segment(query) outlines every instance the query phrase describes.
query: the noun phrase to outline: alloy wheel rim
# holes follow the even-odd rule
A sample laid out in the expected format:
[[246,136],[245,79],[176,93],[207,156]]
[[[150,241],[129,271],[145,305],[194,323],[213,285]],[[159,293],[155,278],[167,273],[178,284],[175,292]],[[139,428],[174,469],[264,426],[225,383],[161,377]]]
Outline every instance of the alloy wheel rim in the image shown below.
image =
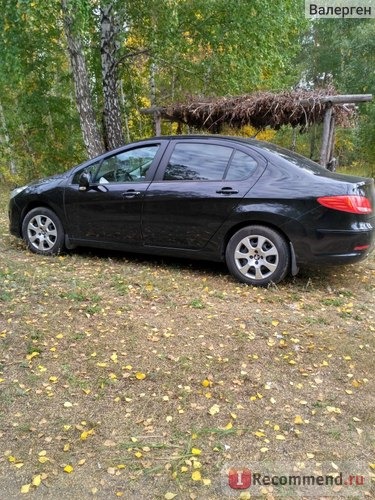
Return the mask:
[[237,268],[243,275],[254,280],[262,280],[271,276],[277,269],[279,261],[279,253],[273,242],[264,236],[260,235],[251,235],[242,239],[235,248],[234,257]]
[[51,250],[55,243],[57,238],[57,229],[52,219],[44,215],[37,215],[30,220],[27,226],[27,231],[28,239],[31,245],[35,248],[40,251],[46,251]]

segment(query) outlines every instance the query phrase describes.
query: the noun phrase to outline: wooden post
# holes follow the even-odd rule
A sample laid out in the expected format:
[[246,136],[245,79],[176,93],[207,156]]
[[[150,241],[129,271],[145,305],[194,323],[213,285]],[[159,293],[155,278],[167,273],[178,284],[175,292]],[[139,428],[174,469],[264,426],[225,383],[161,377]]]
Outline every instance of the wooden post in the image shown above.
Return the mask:
[[335,133],[335,112],[333,108],[332,111],[330,123],[330,129],[328,143],[327,157],[326,162],[326,166],[329,170],[333,171],[335,170],[335,166],[333,158],[334,153]]
[[161,117],[160,112],[156,111],[155,113],[154,111],[154,129],[156,137],[161,135]]
[[329,148],[329,142],[331,134],[330,128],[331,128],[332,107],[332,103],[329,103],[325,112],[323,124],[323,133],[321,149],[320,156],[320,164],[326,168],[328,162]]

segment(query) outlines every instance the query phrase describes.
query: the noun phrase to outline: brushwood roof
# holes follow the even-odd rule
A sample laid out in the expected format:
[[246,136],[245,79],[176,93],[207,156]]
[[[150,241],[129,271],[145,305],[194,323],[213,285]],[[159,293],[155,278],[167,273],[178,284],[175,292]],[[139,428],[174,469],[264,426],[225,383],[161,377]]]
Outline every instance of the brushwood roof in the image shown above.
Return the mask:
[[[258,129],[269,127],[277,129],[285,125],[305,129],[314,124],[323,122],[325,111],[331,104],[322,98],[335,95],[331,88],[327,90],[305,91],[301,90],[287,91],[279,93],[265,92],[258,92],[242,96],[214,98],[192,98],[186,103],[178,103],[167,106],[160,109],[161,117],[170,121],[179,122],[198,129],[206,129],[212,132],[219,132],[224,124],[234,128],[240,128],[246,125],[250,125]],[[351,125],[351,120],[355,114],[355,107],[351,104],[340,104],[335,106],[335,113],[336,123],[341,126],[347,127]]]

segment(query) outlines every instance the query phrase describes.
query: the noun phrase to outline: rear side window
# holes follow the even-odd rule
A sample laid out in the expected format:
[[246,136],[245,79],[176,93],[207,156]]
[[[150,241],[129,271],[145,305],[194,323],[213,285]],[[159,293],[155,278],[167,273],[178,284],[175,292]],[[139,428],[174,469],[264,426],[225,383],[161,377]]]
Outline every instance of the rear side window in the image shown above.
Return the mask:
[[229,147],[214,144],[192,143],[177,143],[172,153],[164,174],[163,180],[200,181],[240,180],[245,179],[252,175],[257,167],[257,163],[255,159],[243,152]]
[[177,143],[165,171],[164,176],[164,180],[194,180],[209,181],[220,180],[224,177],[233,149],[228,147],[216,145],[193,143],[194,144],[181,143]]
[[237,150],[234,154],[231,160],[228,170],[226,174],[225,179],[230,180],[241,180],[247,178],[253,174],[257,167],[257,163],[254,158],[243,152]]

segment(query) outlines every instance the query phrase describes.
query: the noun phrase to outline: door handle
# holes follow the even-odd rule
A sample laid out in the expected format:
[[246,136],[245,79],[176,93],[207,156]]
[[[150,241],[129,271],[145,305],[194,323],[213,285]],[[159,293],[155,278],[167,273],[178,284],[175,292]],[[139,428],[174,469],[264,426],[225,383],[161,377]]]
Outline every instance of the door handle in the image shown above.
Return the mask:
[[234,194],[238,194],[239,191],[234,189],[230,187],[224,187],[216,191],[216,193],[221,194],[225,194],[229,195]]
[[133,189],[130,189],[121,194],[123,198],[133,198],[140,195],[142,193],[139,191],[137,191]]

